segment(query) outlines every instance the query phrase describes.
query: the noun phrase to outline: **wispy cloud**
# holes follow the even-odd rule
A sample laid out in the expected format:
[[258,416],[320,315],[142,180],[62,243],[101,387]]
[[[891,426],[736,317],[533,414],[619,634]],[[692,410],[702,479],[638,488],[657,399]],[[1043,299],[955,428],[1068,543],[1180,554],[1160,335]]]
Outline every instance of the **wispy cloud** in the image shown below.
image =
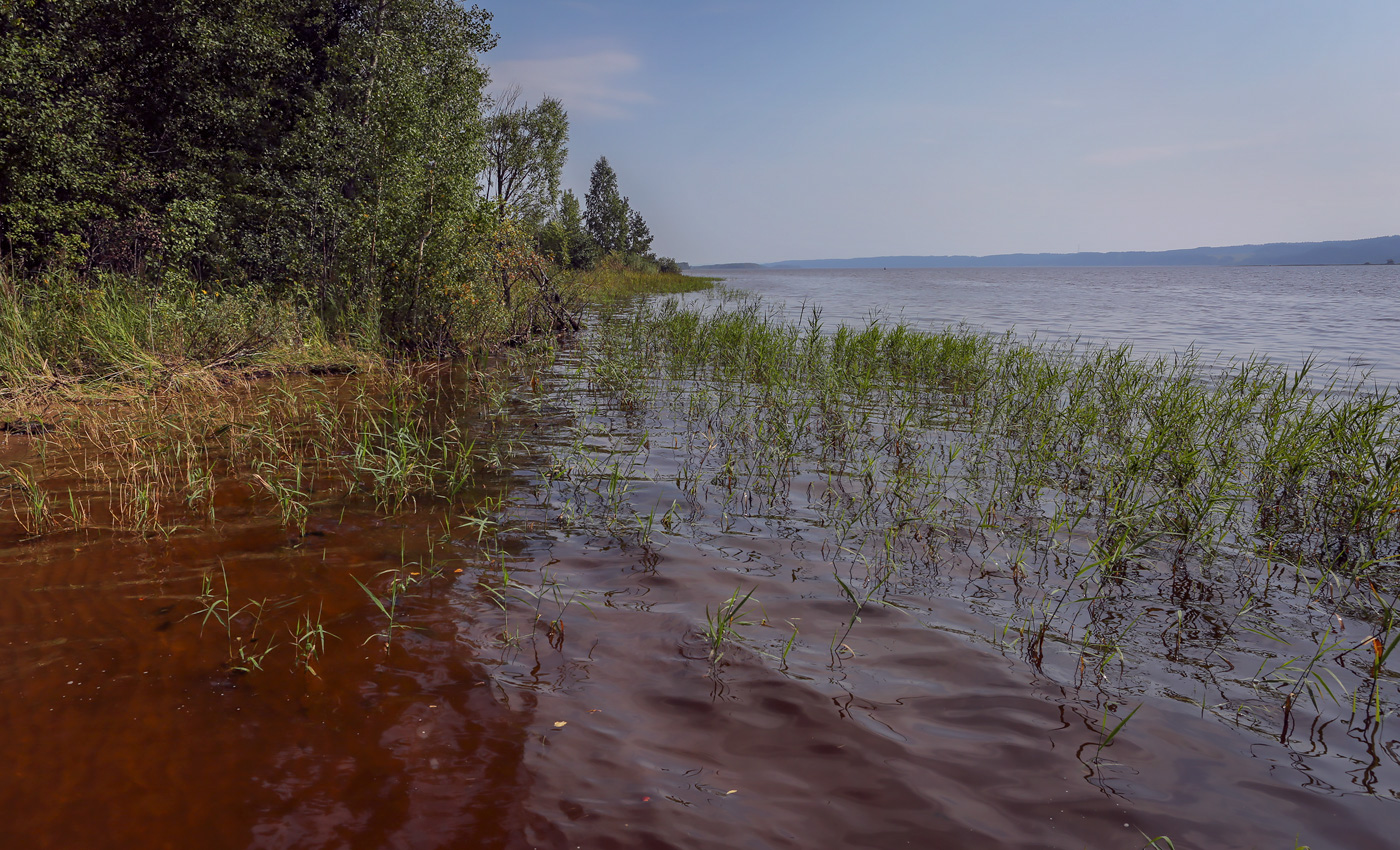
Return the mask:
[[1243,139],[1234,139],[1215,142],[1128,146],[1105,149],[1084,156],[1084,161],[1095,165],[1118,166],[1133,165],[1182,158],[1198,154],[1235,150],[1252,146],[1255,141]]
[[518,85],[528,94],[546,94],[560,99],[571,113],[607,118],[627,117],[630,107],[650,102],[654,99],[647,93],[627,84],[627,78],[641,68],[641,60],[636,55],[619,51],[604,51],[568,57],[534,60],[507,60],[496,63],[491,67],[493,82],[497,87]]

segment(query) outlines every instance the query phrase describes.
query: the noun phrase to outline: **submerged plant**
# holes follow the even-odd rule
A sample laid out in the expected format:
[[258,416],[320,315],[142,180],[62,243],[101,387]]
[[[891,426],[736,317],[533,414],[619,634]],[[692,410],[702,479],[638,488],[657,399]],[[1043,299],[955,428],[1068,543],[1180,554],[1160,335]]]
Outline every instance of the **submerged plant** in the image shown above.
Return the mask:
[[[12,508],[15,517],[27,535],[34,537],[46,534],[56,529],[58,524],[48,493],[31,473],[18,467],[10,467],[4,476],[14,480],[10,486],[11,490],[18,493],[18,498],[13,501]],[[25,510],[20,510],[21,504]]]
[[[1276,629],[1341,663],[1357,646],[1331,646],[1325,618],[1357,606],[1368,582],[1389,599],[1400,583],[1400,422],[1393,390],[1311,382],[1310,364],[1291,372],[1259,358],[1209,362],[1193,350],[1169,357],[1139,356],[1131,348],[985,334],[962,326],[931,333],[872,321],[857,327],[824,328],[819,310],[805,310],[799,323],[748,295],[723,290],[704,304],[652,300],[609,315],[576,356],[566,351],[549,382],[571,420],[549,443],[537,491],[552,521],[648,548],[658,505],[671,501],[662,527],[687,529],[698,540],[774,530],[818,547],[850,612],[831,625],[833,663],[853,653],[846,641],[870,604],[896,596],[950,591],[951,572],[965,573],[963,595],[1001,625],[1001,645],[1021,651],[1042,673],[1076,686],[1113,687],[1110,673],[1128,674],[1152,654],[1209,671],[1269,651],[1248,639],[1246,615],[1296,581],[1297,612],[1268,603]],[[1257,687],[1296,712],[1300,697],[1351,697],[1379,718],[1396,708],[1392,689],[1381,687],[1400,641],[1383,615],[1366,645],[1367,663],[1322,668],[1310,650],[1275,668]],[[713,660],[720,658],[737,622],[723,604],[701,631]],[[1248,698],[1248,684],[1214,677],[1224,707]]]
[[352,577],[383,616],[385,620],[384,628],[366,638],[362,645],[376,638],[383,639],[386,653],[392,648],[394,634],[398,631],[412,628],[401,621],[399,608],[401,600],[411,585],[400,569],[381,571],[380,576],[391,575],[385,597],[380,597],[356,577]]

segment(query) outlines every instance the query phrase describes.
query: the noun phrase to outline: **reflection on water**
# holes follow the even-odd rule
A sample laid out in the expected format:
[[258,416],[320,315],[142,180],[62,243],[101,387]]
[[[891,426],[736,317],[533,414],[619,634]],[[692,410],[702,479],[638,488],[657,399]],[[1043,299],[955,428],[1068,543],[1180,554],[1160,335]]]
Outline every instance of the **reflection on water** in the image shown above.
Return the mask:
[[1168,353],[1195,346],[1206,356],[1246,357],[1256,353],[1296,366],[1312,355],[1328,368],[1369,374],[1381,383],[1400,384],[1400,266],[1318,266],[1314,267],[1205,267],[829,270],[724,270],[726,285],[750,290],[793,311],[805,304],[821,306],[824,320],[861,324],[873,315],[930,330],[965,322],[999,333],[1008,330],[1047,337],[1080,336],[1087,340],[1131,343],[1139,352]]

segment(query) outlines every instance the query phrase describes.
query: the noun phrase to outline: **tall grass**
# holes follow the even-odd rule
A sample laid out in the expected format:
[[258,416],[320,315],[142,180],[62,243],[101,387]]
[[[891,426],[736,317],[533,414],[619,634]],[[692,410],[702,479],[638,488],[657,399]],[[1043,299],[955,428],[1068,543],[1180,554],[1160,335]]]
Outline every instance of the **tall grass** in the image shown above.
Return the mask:
[[[1044,343],[957,329],[938,334],[876,325],[824,334],[819,324],[805,328],[761,315],[756,302],[708,315],[670,303],[662,308],[639,307],[628,320],[606,328],[593,378],[608,387],[638,386],[658,376],[648,364],[665,364],[668,379],[698,380],[707,374],[747,395],[737,407],[757,451],[804,443],[830,452],[854,441],[871,450],[867,458],[897,473],[903,453],[957,446],[964,477],[998,511],[1024,514],[1048,497],[1089,504],[1100,551],[1118,565],[1143,550],[1209,557],[1227,547],[1264,545],[1349,577],[1380,572],[1400,554],[1400,397],[1390,388],[1307,380],[1310,366],[1292,372],[1261,360],[1202,363],[1195,353],[1174,357],[1135,357],[1129,347]],[[627,350],[630,373],[616,351]]]
[[709,289],[717,279],[705,277],[623,268],[603,268],[575,273],[567,282],[565,290],[581,303],[592,305],[615,303],[644,295],[673,294]]
[[[62,271],[26,278],[0,269],[0,389],[14,389],[54,380],[162,378],[183,367],[215,367],[239,364],[294,365],[363,360],[365,355],[387,355],[392,347],[378,334],[376,305],[362,305],[363,315],[341,316],[336,334],[329,333],[315,312],[292,297],[276,297],[249,287],[222,291],[215,285],[174,290],[154,287],[132,276]],[[403,349],[433,356],[493,350],[507,343],[517,344],[541,333],[535,300],[521,299],[513,311],[470,296],[455,323],[456,341]],[[690,291],[711,285],[708,279],[619,268],[583,272],[560,278],[561,302],[552,309],[575,312],[586,304],[614,303],[645,293]]]
[[187,364],[214,365],[253,361],[274,352],[289,357],[303,356],[307,350],[326,350],[330,346],[317,320],[288,301],[278,301],[251,291],[223,293],[197,289],[175,292],[152,290],[134,279],[111,275],[82,276],[59,272],[41,278],[21,279],[0,273],[0,385],[15,386],[36,378],[111,378],[154,373]]

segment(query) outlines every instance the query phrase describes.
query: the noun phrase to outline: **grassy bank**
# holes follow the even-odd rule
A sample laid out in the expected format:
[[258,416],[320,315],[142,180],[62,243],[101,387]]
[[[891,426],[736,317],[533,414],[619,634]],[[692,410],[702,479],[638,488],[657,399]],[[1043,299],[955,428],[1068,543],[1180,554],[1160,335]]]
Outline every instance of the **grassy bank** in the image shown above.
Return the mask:
[[[0,397],[33,407],[58,388],[95,382],[150,386],[214,370],[312,370],[331,366],[365,368],[389,359],[431,359],[455,355],[481,355],[541,334],[542,298],[535,292],[518,299],[509,311],[485,293],[463,299],[452,339],[413,349],[383,336],[374,304],[363,305],[358,315],[339,315],[332,329],[304,300],[249,288],[157,288],[128,276],[59,273],[29,278],[0,273]],[[708,279],[622,269],[601,269],[558,276],[559,302],[551,306],[571,314],[641,294],[682,292],[711,285]]]
[[698,291],[710,288],[719,278],[692,276],[622,268],[593,270],[576,273],[570,280],[567,289],[576,303],[593,306],[614,304],[640,295],[663,294],[675,294]]

